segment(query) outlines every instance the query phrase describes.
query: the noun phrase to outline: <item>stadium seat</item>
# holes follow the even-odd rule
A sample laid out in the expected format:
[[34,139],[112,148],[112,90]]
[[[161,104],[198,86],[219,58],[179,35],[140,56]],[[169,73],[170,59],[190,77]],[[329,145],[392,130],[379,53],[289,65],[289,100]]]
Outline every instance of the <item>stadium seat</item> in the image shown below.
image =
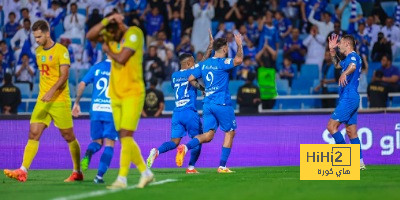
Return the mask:
[[371,62],[367,65],[369,65],[369,67],[367,75],[367,80],[369,83],[372,79],[372,77],[375,71],[381,68],[381,63],[379,62]]
[[396,108],[400,107],[400,97],[393,97],[391,101],[391,107],[396,107]]
[[161,89],[164,94],[164,96],[173,96],[175,95],[174,90],[171,85],[171,81],[164,81],[161,85]]
[[384,2],[381,2],[380,4],[382,8],[388,16],[392,17],[394,15],[395,9],[397,5],[397,1],[388,1]]
[[39,89],[39,84],[34,84],[33,87],[31,98],[37,98],[38,97]]
[[283,59],[284,55],[282,54],[284,54],[283,49],[279,49],[277,53],[276,64],[276,66],[280,69],[283,64]]
[[361,107],[362,106],[362,108],[368,108],[369,106],[369,102],[367,97],[362,97],[361,102],[362,105],[361,104],[360,109]]
[[72,44],[79,44],[80,46],[81,42],[81,39],[79,38],[72,38],[71,41]]
[[21,97],[24,98],[29,98],[31,97],[31,93],[29,84],[27,83],[16,83],[15,86],[19,88],[21,93]]
[[286,95],[290,93],[290,91],[289,84],[287,79],[277,79],[276,82],[277,89],[277,93],[280,95]]
[[58,40],[63,33],[64,33],[64,29],[63,24],[61,21],[57,26],[55,26],[54,30],[55,38],[58,38]]
[[82,97],[87,98],[91,98],[92,96],[93,88],[93,84],[90,84],[86,86],[83,92]]
[[86,9],[84,8],[78,8],[78,13],[83,15],[86,16]]
[[301,109],[301,101],[297,99],[282,99],[280,100],[281,108],[281,109],[285,110],[290,109]]
[[319,74],[320,76],[318,65],[310,64],[303,64],[301,67],[300,75],[299,78],[302,79],[319,79]]
[[78,71],[77,69],[77,73],[78,81],[77,83],[78,85],[81,80],[82,82],[83,77],[86,75],[89,70],[87,69],[79,69]]
[[314,81],[312,78],[312,80],[308,79],[294,79],[292,84],[291,93],[289,94],[294,95],[298,95],[300,94],[305,95],[310,94],[311,89],[313,85]]
[[229,90],[230,94],[235,96],[236,94],[237,96],[238,89],[243,85],[244,85],[245,82],[241,80],[231,80],[233,81],[229,81]]
[[18,110],[17,108],[18,112],[18,113],[25,112],[27,112],[26,108],[27,106],[26,107],[26,102],[21,102],[18,106]]
[[33,83],[34,81],[34,84],[38,84],[40,81],[40,71],[37,70],[35,73],[35,75],[33,79],[34,79]]
[[76,90],[75,86],[70,83],[69,84],[70,96],[71,98],[75,98],[76,96]]
[[77,71],[74,69],[70,68],[69,71],[69,83],[75,86],[76,84],[77,86]]

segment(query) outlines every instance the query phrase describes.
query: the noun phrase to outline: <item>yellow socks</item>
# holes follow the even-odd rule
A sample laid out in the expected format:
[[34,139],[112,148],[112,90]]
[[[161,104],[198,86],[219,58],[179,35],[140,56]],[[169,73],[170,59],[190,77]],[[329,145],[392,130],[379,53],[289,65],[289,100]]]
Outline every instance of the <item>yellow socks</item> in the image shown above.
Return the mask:
[[73,163],[73,167],[74,171],[80,171],[80,147],[79,143],[76,139],[73,141],[68,143],[71,156]]
[[143,159],[142,154],[141,156],[141,151],[139,147],[135,141],[133,139],[133,145],[131,157],[132,162],[133,162],[141,173],[145,171],[147,168]]
[[29,169],[32,162],[37,153],[39,146],[39,141],[33,140],[28,140],[28,141],[25,148],[23,157],[23,161],[22,165],[25,169]]
[[147,169],[144,161],[139,147],[132,137],[122,137],[124,138],[120,138],[121,144],[120,165],[119,176],[122,177],[126,177],[128,174],[130,166],[130,163],[133,162],[141,173],[145,171]]

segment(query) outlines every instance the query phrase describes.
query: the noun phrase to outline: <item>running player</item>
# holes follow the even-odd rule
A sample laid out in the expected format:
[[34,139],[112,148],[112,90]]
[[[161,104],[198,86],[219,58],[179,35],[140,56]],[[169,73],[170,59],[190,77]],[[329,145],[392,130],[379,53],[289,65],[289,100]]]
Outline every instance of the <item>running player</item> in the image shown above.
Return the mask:
[[111,70],[109,92],[115,127],[118,132],[121,143],[120,166],[119,174],[116,180],[112,185],[107,188],[112,189],[127,188],[127,177],[131,162],[133,162],[141,173],[141,177],[137,187],[142,188],[152,181],[154,176],[150,169],[147,168],[142,156],[140,149],[133,137],[134,131],[136,131],[144,103],[145,93],[145,88],[143,78],[142,65],[144,38],[142,30],[135,26],[127,27],[123,22],[124,18],[121,14],[115,13],[103,19],[100,23],[90,29],[87,35],[88,40],[98,41],[99,37],[104,37],[103,50],[111,59]]
[[72,111],[73,117],[78,117],[80,113],[80,100],[84,90],[87,85],[93,83],[91,108],[90,109],[91,129],[90,133],[92,141],[89,145],[84,157],[81,162],[81,167],[83,171],[87,170],[91,160],[92,155],[99,151],[104,143],[105,147],[103,153],[100,159],[100,163],[98,167],[98,172],[94,180],[95,183],[104,183],[103,177],[110,165],[114,152],[114,147],[115,141],[118,137],[118,133],[115,129],[110,102],[110,99],[107,93],[108,91],[109,80],[111,64],[111,60],[107,59],[91,67],[87,74],[83,78],[78,87],[76,99]]
[[226,166],[227,161],[230,154],[236,127],[237,127],[235,117],[234,110],[231,104],[231,98],[228,87],[229,81],[229,70],[241,64],[243,60],[243,51],[241,35],[239,34],[234,36],[238,48],[237,53],[234,59],[226,58],[228,51],[228,47],[226,38],[217,38],[213,44],[213,48],[215,52],[214,57],[208,59],[196,65],[192,75],[188,78],[191,84],[196,84],[195,79],[199,78],[203,78],[205,85],[205,95],[203,109],[203,115],[204,121],[203,130],[203,134],[197,136],[190,141],[186,145],[182,144],[177,148],[176,163],[178,167],[182,166],[184,157],[187,151],[194,148],[200,144],[209,142],[213,139],[218,126],[221,125],[221,130],[225,132],[225,135],[219,167],[217,171],[219,173],[233,173]]
[[39,47],[36,50],[36,58],[40,73],[39,93],[36,104],[32,113],[30,123],[29,139],[24,151],[22,166],[19,169],[13,170],[4,169],[5,175],[23,182],[27,180],[28,171],[35,156],[36,156],[39,146],[39,140],[43,132],[50,124],[53,119],[55,126],[59,129],[62,136],[68,143],[73,163],[73,171],[70,177],[64,180],[64,182],[83,181],[83,175],[80,170],[80,146],[73,132],[73,124],[71,112],[71,102],[68,81],[70,62],[68,50],[62,45],[53,41],[50,36],[50,28],[48,23],[43,20],[37,20],[32,27],[33,34]]
[[[354,37],[350,35],[343,36],[339,42],[339,35],[332,35],[329,39],[329,48],[333,63],[337,69],[342,69],[341,75],[339,79],[339,99],[338,104],[332,115],[328,123],[327,128],[335,140],[336,144],[346,144],[345,140],[338,128],[343,122],[346,126],[346,132],[350,140],[351,144],[361,144],[357,134],[357,112],[359,105],[360,97],[358,91],[359,80],[361,71],[362,61],[360,57],[355,51],[356,46]],[[360,150],[360,169],[365,170],[366,168],[363,160],[361,148]],[[340,53],[344,54],[346,57],[344,60],[340,61],[339,57],[336,53],[336,48],[338,47]]]

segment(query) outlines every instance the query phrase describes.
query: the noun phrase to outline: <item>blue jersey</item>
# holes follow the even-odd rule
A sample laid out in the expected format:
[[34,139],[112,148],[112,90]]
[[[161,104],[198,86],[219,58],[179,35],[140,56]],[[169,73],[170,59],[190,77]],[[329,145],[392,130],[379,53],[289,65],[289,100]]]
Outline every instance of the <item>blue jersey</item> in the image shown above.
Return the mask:
[[91,120],[113,121],[111,105],[110,104],[110,99],[108,95],[111,60],[106,60],[96,64],[90,68],[89,72],[86,74],[82,80],[86,85],[93,83],[93,87],[91,107],[90,112]]
[[205,84],[205,90],[206,96],[204,99],[203,103],[211,103],[221,105],[231,105],[231,98],[229,90],[229,70],[234,68],[233,59],[229,58],[217,58],[213,57],[206,60],[195,65],[195,68],[193,72],[193,76],[197,78],[202,78]]
[[258,50],[261,50],[264,46],[266,41],[267,41],[269,46],[273,49],[275,50],[276,48],[276,43],[280,42],[279,41],[279,30],[273,25],[270,27],[269,27],[265,25],[264,26],[261,33],[260,34],[258,48]]
[[362,60],[360,56],[355,52],[354,51],[347,55],[345,59],[340,62],[340,66],[342,67],[342,73],[345,71],[350,64],[355,64],[356,68],[354,72],[347,76],[347,85],[343,87],[344,86],[340,86],[339,91],[339,97],[340,99],[345,98],[359,98],[358,90],[360,74],[361,74]]
[[172,79],[171,83],[175,93],[175,103],[176,107],[175,107],[174,111],[181,111],[187,109],[191,109],[197,112],[196,107],[197,89],[191,85],[188,81],[189,76],[192,74],[193,69],[186,69],[188,70],[183,70],[177,71],[173,73],[171,79]]

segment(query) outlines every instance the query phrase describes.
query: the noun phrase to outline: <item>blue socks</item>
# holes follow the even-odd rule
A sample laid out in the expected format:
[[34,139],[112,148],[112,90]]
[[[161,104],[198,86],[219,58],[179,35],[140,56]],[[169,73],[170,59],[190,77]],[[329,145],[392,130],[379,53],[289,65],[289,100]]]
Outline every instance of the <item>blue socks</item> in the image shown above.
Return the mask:
[[189,166],[195,166],[195,164],[197,161],[201,152],[201,148],[202,146],[200,143],[199,145],[191,149],[191,157],[189,162]]
[[360,144],[360,159],[364,158],[363,157],[362,154],[360,141],[358,137],[357,138],[351,139],[350,140],[351,144]]
[[222,147],[222,152],[220,160],[220,166],[225,167],[229,156],[231,151],[231,148]]
[[96,142],[91,142],[93,143],[90,143],[87,150],[85,154],[85,156],[88,156],[89,158],[90,161],[92,155],[99,151],[101,149],[102,145],[100,145],[100,144]]
[[97,176],[99,177],[103,177],[103,176],[106,172],[109,167],[113,156],[114,150],[114,148],[109,146],[106,146],[100,159],[100,164],[99,164]]
[[186,145],[186,146],[188,149],[189,150],[194,148],[200,144],[199,140],[197,138],[193,138],[193,139],[189,141]]
[[345,140],[343,136],[339,130],[338,132],[337,132],[331,136],[334,138],[336,144],[346,144]]
[[161,154],[174,149],[177,147],[175,143],[171,141],[167,142],[165,142],[158,148],[159,154]]

